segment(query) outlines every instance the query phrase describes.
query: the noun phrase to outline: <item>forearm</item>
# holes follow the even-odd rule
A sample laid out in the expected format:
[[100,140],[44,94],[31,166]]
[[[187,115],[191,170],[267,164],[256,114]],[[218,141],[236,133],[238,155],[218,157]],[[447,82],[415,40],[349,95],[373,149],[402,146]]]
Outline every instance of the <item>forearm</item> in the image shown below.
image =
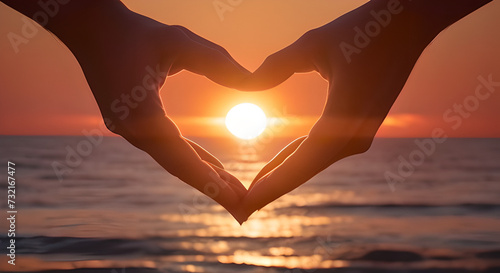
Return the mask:
[[[409,10],[418,13],[426,18],[430,22],[437,26],[441,23],[445,27],[450,25],[494,0],[421,0],[417,1],[409,0],[404,0],[402,5],[409,7]],[[389,0],[377,0],[382,2]]]
[[103,31],[110,20],[118,13],[123,13],[129,10],[118,0],[55,0],[51,1],[31,0],[0,0],[2,2],[8,6],[33,20],[47,30],[54,34],[71,49],[71,45],[79,43],[90,35],[96,33],[98,28]]
[[72,0],[58,1],[22,0],[0,0],[2,2],[13,9],[30,18],[45,28],[52,31],[58,29],[62,24],[67,23],[69,18],[76,19],[74,16],[82,13],[97,2],[99,0]]

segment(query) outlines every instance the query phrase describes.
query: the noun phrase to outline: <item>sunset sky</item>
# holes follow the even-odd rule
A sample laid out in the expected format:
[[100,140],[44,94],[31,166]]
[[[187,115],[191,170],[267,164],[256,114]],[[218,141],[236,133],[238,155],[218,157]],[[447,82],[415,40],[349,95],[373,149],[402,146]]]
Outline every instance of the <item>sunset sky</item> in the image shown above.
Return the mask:
[[[437,38],[420,59],[410,79],[377,136],[384,137],[428,137],[434,128],[442,128],[451,137],[500,137],[500,88],[464,117],[454,114],[454,119],[461,118],[461,125],[451,128],[455,123],[446,122],[442,116],[456,105],[469,102],[480,82],[477,78],[481,76],[500,82],[500,36],[498,32],[500,25],[500,1],[496,1],[456,24]],[[25,45],[21,45],[17,54],[7,38],[9,32],[20,33],[23,24],[22,15],[0,3],[0,134],[17,135],[81,135],[83,130],[98,128],[101,118],[96,104],[76,60],[67,48],[42,29]],[[223,46],[243,65],[253,71],[270,54],[290,44],[308,30],[322,25],[366,2],[351,0],[273,0],[212,1],[158,0],[123,0],[125,4],[132,10],[167,24],[183,25],[198,34]],[[278,118],[286,125],[277,132],[277,136],[293,137],[306,134],[320,114],[326,97],[327,83],[316,73],[296,75],[283,84],[271,90],[255,93],[244,93],[219,86],[202,77],[184,72],[167,80],[161,93],[167,113],[187,136],[229,136],[223,122],[224,115],[237,103],[250,102],[261,106],[268,116]],[[213,4],[238,3],[222,13]]]

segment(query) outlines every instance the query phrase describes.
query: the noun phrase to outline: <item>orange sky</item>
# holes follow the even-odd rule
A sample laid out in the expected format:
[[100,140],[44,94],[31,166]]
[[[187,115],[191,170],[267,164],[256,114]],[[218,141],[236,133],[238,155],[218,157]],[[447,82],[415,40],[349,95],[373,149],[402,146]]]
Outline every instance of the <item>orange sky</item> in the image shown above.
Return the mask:
[[[443,119],[443,114],[455,104],[462,104],[473,94],[479,83],[477,76],[490,76],[500,83],[500,37],[497,33],[500,26],[500,2],[496,1],[453,26],[437,39],[420,60],[413,74],[378,135],[384,137],[428,137],[434,128],[442,128],[451,137],[500,137],[500,89],[485,100],[466,118],[461,118],[462,123],[456,130]],[[82,130],[90,130],[99,126],[100,114],[78,64],[70,52],[49,34],[42,30],[16,53],[7,39],[8,32],[19,33],[23,23],[21,15],[0,3],[0,134],[82,135]],[[307,30],[323,25],[366,1],[317,0],[313,1],[300,0],[243,0],[231,10],[219,15],[214,7],[214,3],[239,2],[223,0],[218,1],[152,0],[145,1],[125,0],[125,4],[135,11],[165,23],[184,25],[198,34],[224,46],[234,57],[250,70],[256,69],[266,56],[291,43]],[[284,84],[266,92],[244,93],[218,86],[202,77],[185,72],[167,80],[162,92],[166,112],[178,125],[183,133],[189,136],[212,135],[229,135],[220,119],[237,103],[252,102],[262,107],[268,116],[279,117],[284,126],[269,129],[277,136],[298,136],[306,134],[322,110],[326,94],[327,83],[316,74],[296,75]]]

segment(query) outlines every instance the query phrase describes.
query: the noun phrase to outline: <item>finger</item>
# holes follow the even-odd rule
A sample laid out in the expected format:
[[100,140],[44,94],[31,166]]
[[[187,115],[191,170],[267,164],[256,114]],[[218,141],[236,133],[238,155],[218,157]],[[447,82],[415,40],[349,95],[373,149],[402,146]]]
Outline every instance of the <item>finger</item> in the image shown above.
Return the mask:
[[217,172],[221,179],[225,181],[239,196],[243,196],[247,194],[247,190],[243,184],[234,176],[225,170],[222,169],[212,165],[213,169]]
[[238,196],[239,198],[243,198],[247,194],[248,190],[243,186],[239,180],[234,177],[231,177],[230,179],[226,181],[227,183],[231,188]]
[[192,39],[182,31],[177,29],[181,34],[174,35],[174,41],[170,41],[177,44],[177,57],[172,66],[173,70],[185,69],[191,72],[205,76],[211,80],[221,85],[232,88],[236,88],[242,84],[250,75],[251,73],[240,65],[231,57],[225,54],[224,52],[204,44]]
[[295,73],[310,72],[316,70],[315,64],[315,58],[317,43],[317,35],[315,31],[310,31],[302,36],[302,37],[289,46],[267,57],[260,67],[255,71],[251,77],[250,83],[246,86],[246,90],[262,90],[269,89],[278,85],[285,81]]
[[[187,28],[182,26],[176,25],[172,27],[174,27],[180,30],[187,36],[194,41],[204,45],[220,52],[229,58],[233,59],[232,57],[226,49],[221,46],[206,39],[196,34]],[[234,62],[238,64],[236,61]]]
[[304,136],[295,140],[289,144],[276,155],[257,175],[254,179],[250,187],[249,188],[250,191],[257,181],[277,167],[291,155],[300,145],[307,137],[308,136]]
[[230,184],[228,184],[231,188],[237,195],[241,200],[246,195],[248,191],[243,186],[243,188],[237,185],[229,183]]
[[192,147],[200,157],[203,160],[219,168],[224,169],[224,167],[222,163],[213,155],[198,144],[186,138],[184,138]]
[[211,48],[221,53],[231,60],[230,61],[241,69],[245,71],[248,71],[235,60],[234,59],[231,55],[225,48],[202,37],[196,34],[190,30],[185,27],[176,25],[175,27],[179,29],[185,33],[188,37],[194,41]]

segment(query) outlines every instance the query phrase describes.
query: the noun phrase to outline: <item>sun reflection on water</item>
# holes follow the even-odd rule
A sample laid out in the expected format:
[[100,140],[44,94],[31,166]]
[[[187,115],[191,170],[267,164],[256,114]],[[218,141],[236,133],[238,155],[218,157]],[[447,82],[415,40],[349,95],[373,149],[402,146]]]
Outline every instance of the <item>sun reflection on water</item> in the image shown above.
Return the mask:
[[[310,192],[306,190],[296,194],[292,193],[284,196],[255,214],[245,223],[241,226],[221,207],[214,203],[206,207],[200,212],[187,215],[173,213],[163,214],[159,217],[164,221],[169,223],[176,222],[180,224],[185,224],[185,228],[180,228],[176,232],[179,237],[197,237],[199,241],[183,242],[181,248],[202,253],[213,253],[215,261],[226,264],[244,264],[257,266],[312,269],[317,268],[334,268],[345,267],[349,265],[347,261],[331,260],[329,253],[295,248],[290,245],[269,245],[262,247],[263,242],[268,238],[276,238],[283,240],[297,238],[315,238],[314,230],[328,228],[332,230],[332,226],[352,222],[352,216],[324,216],[324,214],[318,214],[306,207],[327,202],[341,202],[354,198],[355,192],[336,190],[326,193]],[[248,156],[244,158],[245,165],[235,161],[225,166],[247,186],[255,175],[265,163]],[[187,272],[203,272],[201,268],[190,264],[184,266],[183,270]],[[237,244],[232,244],[233,238],[251,238],[256,240],[246,241],[244,240]],[[187,260],[177,257],[176,262],[194,262],[194,256]],[[206,256],[201,256],[199,262],[207,262]]]
[[349,223],[353,219],[348,216],[340,216],[332,217],[308,215],[281,215],[271,211],[261,211],[255,217],[251,218],[241,226],[229,215],[222,214],[218,215],[206,214],[190,215],[187,221],[184,216],[177,214],[163,214],[161,218],[170,222],[177,222],[181,223],[185,221],[190,224],[200,224],[201,228],[192,228],[180,229],[176,231],[178,236],[217,237],[239,237],[260,238],[283,237],[293,237],[306,235],[308,227],[319,226],[327,226],[333,224]]
[[245,264],[257,266],[292,268],[311,269],[324,268],[334,268],[345,267],[349,265],[349,262],[336,260],[324,260],[321,255],[301,256],[265,256],[256,251],[237,250],[232,256],[223,256],[225,255],[218,256],[218,261],[227,264],[231,263],[240,264]]

